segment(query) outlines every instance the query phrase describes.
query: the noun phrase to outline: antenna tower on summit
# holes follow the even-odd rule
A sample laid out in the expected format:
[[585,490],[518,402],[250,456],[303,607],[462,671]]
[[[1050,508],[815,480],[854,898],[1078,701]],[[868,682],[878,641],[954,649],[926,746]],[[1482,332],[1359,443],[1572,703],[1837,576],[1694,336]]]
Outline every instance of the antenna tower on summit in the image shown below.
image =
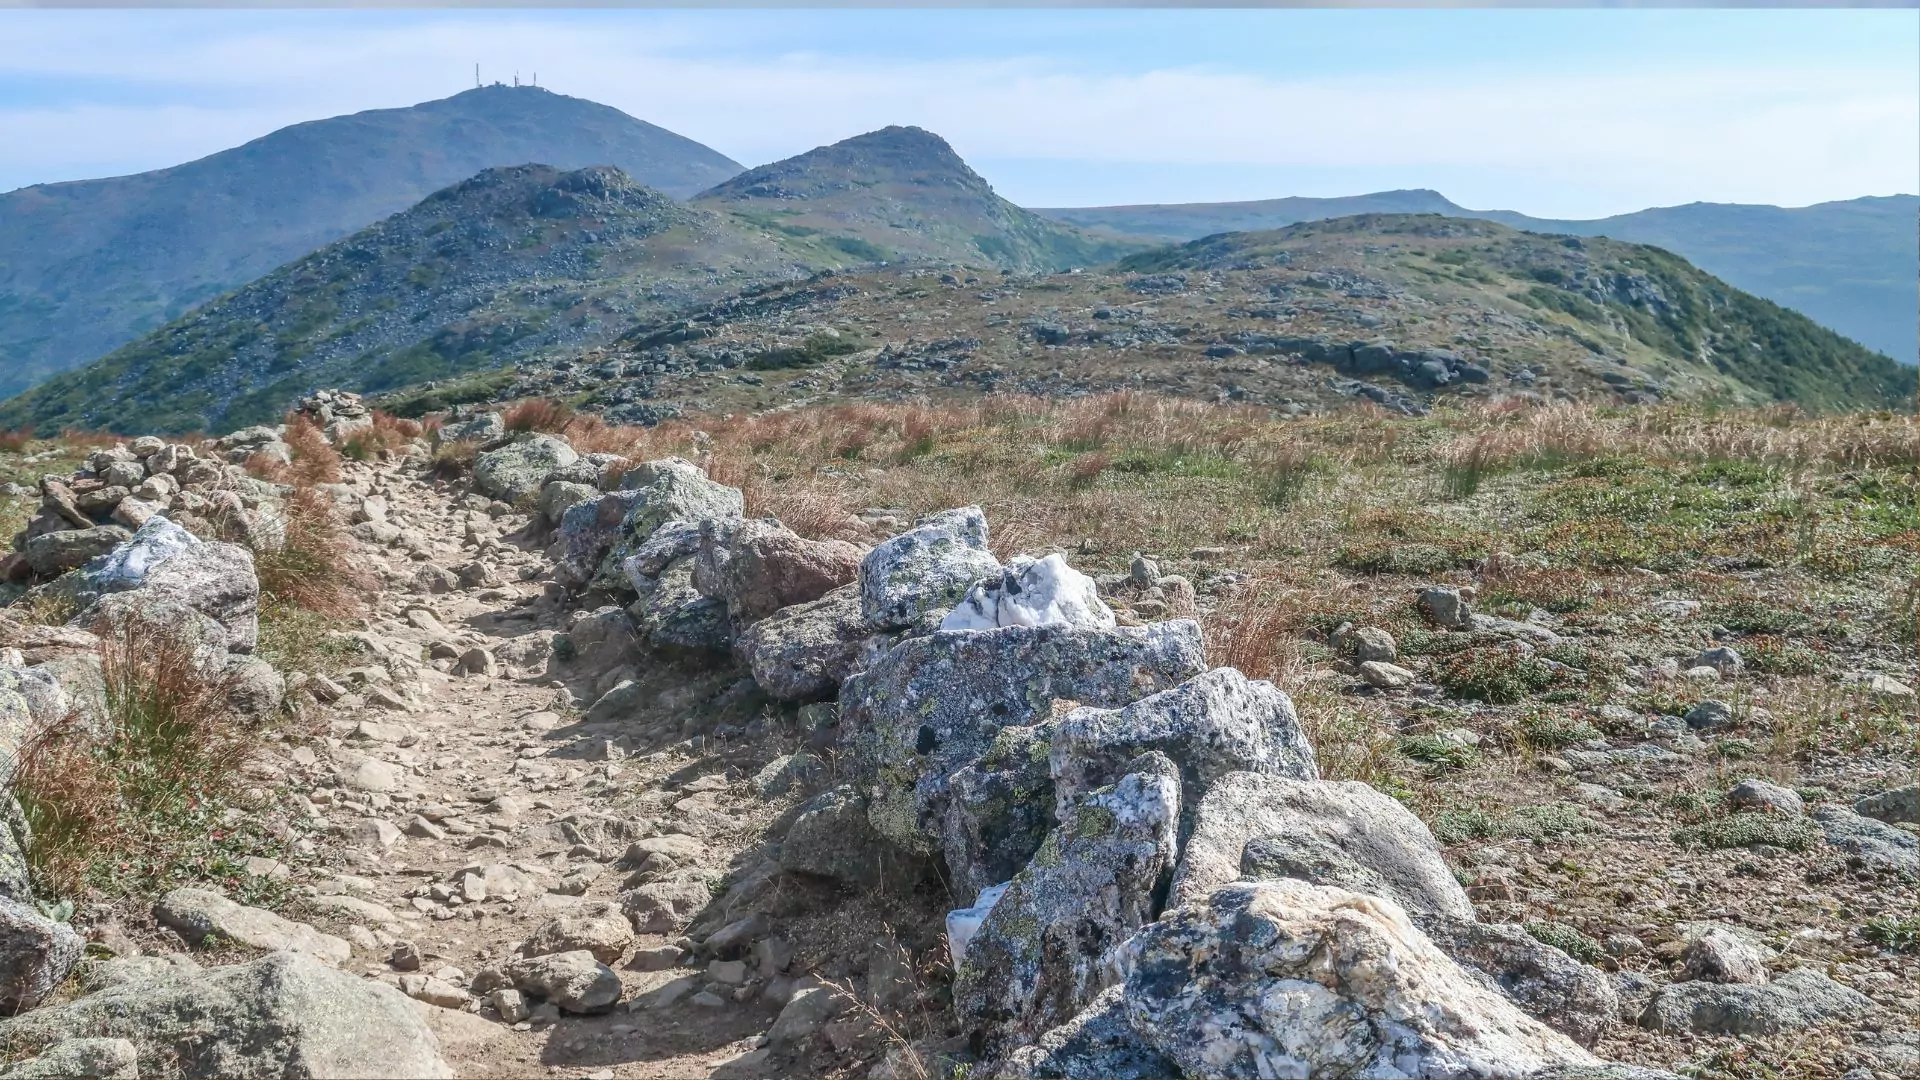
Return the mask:
[[480,65],[476,62],[475,69],[475,85],[477,89],[481,87]]

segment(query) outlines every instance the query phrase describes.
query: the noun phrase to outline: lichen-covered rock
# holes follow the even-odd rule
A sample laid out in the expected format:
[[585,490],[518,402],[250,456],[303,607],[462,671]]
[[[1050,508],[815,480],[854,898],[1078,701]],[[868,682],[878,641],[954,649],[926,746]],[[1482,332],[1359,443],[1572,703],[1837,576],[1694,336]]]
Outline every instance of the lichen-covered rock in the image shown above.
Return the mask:
[[816,600],[787,606],[740,631],[733,645],[735,655],[752,673],[755,680],[769,695],[782,700],[804,702],[828,696],[854,672],[874,632],[861,614],[858,586],[849,583]]
[[1920,784],[1910,784],[1903,787],[1891,789],[1857,800],[1854,806],[1856,814],[1886,822],[1920,824]]
[[482,493],[511,505],[538,495],[552,474],[578,460],[578,455],[564,439],[546,434],[535,434],[478,455],[474,465],[474,487]]
[[599,499],[602,495],[597,486],[569,480],[548,480],[541,490],[539,508],[543,519],[548,523],[557,524],[563,520],[566,512],[574,506]]
[[641,463],[622,477],[621,489],[641,492],[642,497],[635,503],[626,521],[628,535],[636,544],[644,541],[661,525],[669,521],[701,522],[707,520],[738,520],[744,515],[744,498],[739,490],[712,480],[699,466],[680,458],[675,457]]
[[183,887],[169,892],[154,906],[155,921],[178,932],[191,945],[210,937],[266,950],[284,950],[313,956],[331,964],[343,963],[351,957],[351,947],[342,939],[320,932],[308,924],[291,921],[264,909],[243,906],[226,897],[206,889]]
[[880,627],[905,627],[913,625],[923,614],[956,605],[977,581],[1000,574],[1000,564],[988,549],[988,525],[980,507],[970,506],[946,511],[921,519],[915,527],[874,547],[863,559],[859,571],[863,612],[870,623]]
[[1859,1020],[1876,1010],[1870,999],[1831,980],[1816,968],[1802,967],[1763,985],[1695,981],[1670,984],[1654,997],[1640,1019],[1640,1025],[1656,1032],[1728,1035],[1770,1035],[1830,1022]]
[[700,547],[693,560],[693,584],[702,594],[724,601],[734,626],[743,628],[788,606],[815,600],[840,587],[855,582],[862,552],[851,544],[840,540],[819,541],[802,538],[774,519],[708,520],[702,522]]
[[1048,716],[1056,698],[1113,708],[1176,684],[1205,670],[1199,626],[1186,619],[1137,628],[1005,627],[987,631],[944,632],[902,641],[841,687],[842,736],[876,777],[872,814],[876,828],[896,844],[927,852],[944,818],[948,777],[984,753],[1001,727],[1029,725]]
[[552,647],[560,666],[568,675],[592,683],[624,667],[637,663],[641,658],[642,636],[629,613],[618,607],[608,606],[576,616],[564,635],[556,638]]
[[1228,1080],[1308,1076],[1495,1078],[1523,1077],[1556,1066],[1596,1066],[1599,1061],[1568,1038],[1534,1020],[1462,970],[1421,933],[1393,901],[1295,880],[1231,884],[1150,924],[1118,952],[1125,978],[1123,998],[1132,1029],[1186,1074]]
[[1066,625],[1102,628],[1117,625],[1112,611],[1100,598],[1094,581],[1070,567],[1057,552],[1039,560],[1023,557],[1015,557],[997,579],[977,583],[941,622],[941,630],[982,629],[1015,625]]
[[1758,945],[1751,943],[1725,927],[1709,926],[1689,941],[1681,957],[1682,964],[1681,981],[1694,980],[1724,983],[1766,984],[1770,979],[1766,954]]
[[570,587],[582,586],[594,580],[609,554],[624,537],[623,525],[627,515],[643,494],[635,491],[616,491],[585,498],[564,508],[559,515],[552,549],[555,580]]
[[671,564],[627,610],[641,636],[651,647],[694,654],[724,654],[730,647],[734,631],[724,601],[703,595],[693,586],[694,562],[689,558]]
[[1243,772],[1220,777],[1200,802],[1173,881],[1172,905],[1199,903],[1229,881],[1291,878],[1386,897],[1417,918],[1440,916],[1467,921],[1475,919],[1473,906],[1441,856],[1438,845],[1425,825],[1397,801],[1360,781],[1309,781]]
[[123,542],[83,567],[76,576],[75,596],[82,606],[103,594],[134,589],[143,583],[151,569],[167,559],[201,545],[202,541],[179,525],[163,517],[152,518]]
[[1533,937],[1521,925],[1472,922],[1440,917],[1415,920],[1440,949],[1471,972],[1476,972],[1528,1014],[1590,1048],[1619,1020],[1620,1000],[1606,974]]
[[1470,606],[1458,589],[1443,587],[1431,587],[1422,590],[1417,597],[1418,606],[1439,626],[1449,629],[1470,629],[1473,625],[1473,614]]
[[67,976],[84,954],[85,942],[69,925],[46,918],[27,904],[0,897],[0,1013],[13,1014],[30,1009],[42,1002]]
[[1243,771],[1314,781],[1319,775],[1312,748],[1302,731],[1290,697],[1268,682],[1248,679],[1234,668],[1218,668],[1118,709],[1084,706],[1066,715],[1053,730],[1049,759],[1059,811],[1085,791],[1111,782],[1129,759],[1149,749],[1167,754],[1181,769],[1184,798],[1196,805],[1220,776]]
[[1088,793],[1063,815],[1060,824],[995,905],[968,946],[955,980],[955,1009],[984,1030],[990,1046],[1005,1047],[1027,1042],[1077,1016],[1114,979],[1106,964],[1107,954],[1154,917],[1154,895],[1175,855],[1180,793],[1178,768],[1162,754],[1143,754],[1114,785]]
[[640,591],[675,562],[698,552],[701,544],[702,522],[676,521],[662,522],[645,541],[634,547],[621,563],[622,572],[633,589]]
[[973,895],[995,883],[1008,881],[1030,860],[1056,824],[1054,786],[1048,762],[1052,723],[1000,728],[982,757],[955,772],[949,779],[949,801],[939,834],[939,846],[948,866],[949,879],[958,895]]
[[0,665],[0,790],[10,792],[20,750],[41,733],[64,720],[72,706],[66,690],[54,674],[43,665],[29,668]]
[[393,987],[338,971],[300,954],[274,953],[255,961],[162,980],[136,980],[108,987],[68,1003],[43,1008],[0,1023],[0,1038],[14,1053],[31,1054],[69,1038],[121,1038],[138,1047],[140,1076],[159,1080],[281,1080],[286,1077],[421,1080],[453,1076],[440,1054],[438,1041],[414,1005]]
[[127,542],[134,535],[121,525],[104,525],[83,529],[64,529],[33,536],[24,541],[23,554],[29,566],[36,575],[51,576],[75,569]]
[[1134,1032],[1127,1018],[1122,987],[1115,985],[1101,992],[1079,1015],[1039,1037],[1032,1045],[1015,1049],[995,1075],[995,1080],[1168,1080],[1181,1075],[1177,1066]]

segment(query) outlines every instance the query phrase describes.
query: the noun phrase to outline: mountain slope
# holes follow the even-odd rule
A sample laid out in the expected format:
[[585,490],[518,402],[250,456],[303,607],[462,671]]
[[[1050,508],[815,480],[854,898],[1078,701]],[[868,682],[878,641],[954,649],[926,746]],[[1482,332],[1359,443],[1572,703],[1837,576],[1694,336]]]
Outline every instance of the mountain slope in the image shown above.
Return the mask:
[[861,135],[741,174],[695,197],[693,204],[732,214],[764,228],[797,237],[818,236],[848,252],[875,260],[938,259],[1024,270],[1051,270],[1106,261],[1146,245],[1139,242],[1098,240],[1077,229],[1064,227],[1002,199],[940,137],[918,128],[896,126]]
[[[297,395],[322,385],[372,391],[505,366],[610,340],[627,328],[761,284],[889,259],[1014,268],[1061,266],[1079,257],[1130,248],[1087,239],[1073,228],[1039,220],[999,200],[949,149],[923,132],[898,141],[889,129],[755,171],[779,180],[714,192],[682,205],[608,167],[565,172],[542,164],[489,170],[200,308],[84,368],[53,379],[0,407],[0,426],[87,427],[127,432],[227,429],[273,418]],[[798,193],[811,195],[803,213],[783,214]]]
[[1872,348],[1910,364],[1920,352],[1920,310],[1913,285],[1920,276],[1920,241],[1915,236],[1920,197],[1905,195],[1825,203],[1802,208],[1704,203],[1653,209],[1597,220],[1542,220],[1513,212],[1468,210],[1429,190],[1405,190],[1342,198],[1290,198],[1244,202],[1043,209],[1037,214],[1101,232],[1185,241],[1220,232],[1282,228],[1295,223],[1363,213],[1438,213],[1453,217],[1493,220],[1529,231],[1607,237],[1666,248],[1734,286],[1793,309]]
[[532,88],[491,86],[406,108],[378,110],[290,126],[233,149],[176,167],[131,176],[29,187],[0,195],[0,397],[11,395],[53,373],[86,363],[200,303],[412,204],[425,196],[488,168],[537,161],[564,168],[611,164],[674,196],[691,194],[741,170],[740,165],[697,143],[599,104]]
[[459,400],[551,395],[602,412],[612,421],[648,423],[678,413],[739,414],[823,401],[965,400],[994,392],[1059,397],[1127,390],[1317,412],[1360,397],[1401,412],[1421,412],[1440,399],[1505,396],[1629,403],[1665,400],[1751,404],[1788,400],[1816,409],[1899,408],[1910,400],[1916,373],[1764,300],[1740,292],[1659,249],[1607,240],[1531,234],[1486,221],[1403,215],[1363,215],[1263,232],[1219,235],[1070,275],[970,275],[900,267],[780,284],[712,304],[563,359],[522,364],[505,385],[452,387],[394,395],[387,406],[419,413]]

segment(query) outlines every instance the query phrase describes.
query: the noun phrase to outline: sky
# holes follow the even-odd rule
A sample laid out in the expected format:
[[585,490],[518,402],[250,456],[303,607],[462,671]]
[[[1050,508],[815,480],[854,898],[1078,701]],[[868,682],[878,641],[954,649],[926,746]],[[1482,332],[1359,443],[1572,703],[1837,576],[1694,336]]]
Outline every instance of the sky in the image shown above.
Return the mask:
[[915,124],[943,135],[1002,195],[1029,207],[1232,200],[1433,187],[1465,206],[1577,219],[1696,201],[1793,204],[1920,191],[1920,10],[491,10],[0,10],[0,188],[143,171],[201,157],[295,122],[440,98],[471,86],[476,61],[486,81],[534,77],[546,88],[607,103],[754,166],[889,124]]

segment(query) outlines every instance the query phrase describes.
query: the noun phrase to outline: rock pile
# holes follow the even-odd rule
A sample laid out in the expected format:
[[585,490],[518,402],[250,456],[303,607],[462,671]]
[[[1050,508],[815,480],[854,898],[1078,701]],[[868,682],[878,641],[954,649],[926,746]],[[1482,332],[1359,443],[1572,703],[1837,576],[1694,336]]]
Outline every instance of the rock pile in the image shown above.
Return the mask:
[[[927,858],[942,861],[956,890],[978,901],[948,917],[957,1007],[991,1066],[1010,1076],[1532,1075],[1601,1065],[1587,1050],[1621,1011],[1605,975],[1512,926],[1482,925],[1427,828],[1401,805],[1362,784],[1322,781],[1289,696],[1270,684],[1206,665],[1199,627],[1186,618],[1122,626],[1093,583],[1056,554],[999,563],[977,506],[940,512],[870,549],[800,537],[776,520],[746,518],[740,495],[679,458],[628,468],[617,484],[593,483],[568,455],[525,439],[480,454],[475,477],[493,494],[569,501],[554,523],[555,576],[584,595],[633,599],[579,613],[554,646],[557,667],[594,686],[589,722],[641,712],[638,674],[655,654],[737,660],[767,696],[805,704],[854,781],[815,797],[786,827],[774,870],[868,887]],[[664,836],[635,845],[628,864],[650,868],[621,904],[640,932],[676,931],[712,910],[707,882],[675,876]],[[694,926],[695,939],[766,934],[751,872],[717,903],[732,922]],[[1116,586],[1185,600],[1149,563]]]

